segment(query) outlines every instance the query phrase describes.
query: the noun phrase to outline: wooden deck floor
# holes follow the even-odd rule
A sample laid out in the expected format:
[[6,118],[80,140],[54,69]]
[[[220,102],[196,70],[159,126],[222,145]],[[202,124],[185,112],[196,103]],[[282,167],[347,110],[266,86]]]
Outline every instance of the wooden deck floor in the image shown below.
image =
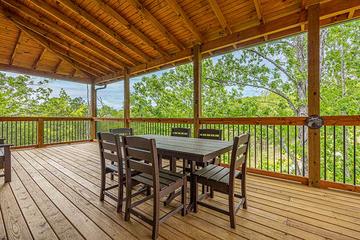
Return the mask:
[[[42,149],[20,150],[13,152],[13,181],[9,184],[3,184],[3,179],[0,179],[0,239],[94,239],[98,240],[113,239],[148,239],[152,236],[150,227],[134,217],[130,222],[124,222],[122,215],[116,213],[113,201],[109,200],[102,203],[98,200],[99,189],[98,150],[97,145],[93,143],[51,147]],[[237,215],[237,230],[230,229],[227,216],[223,215],[202,207],[197,214],[191,213],[185,217],[178,215],[167,220],[160,228],[160,239],[296,239],[360,239],[360,195],[335,191],[317,189],[267,178],[249,175],[248,182],[248,210],[240,210]],[[212,201],[216,204],[226,206],[226,197],[218,194]],[[140,208],[147,213],[151,214],[151,202]]]

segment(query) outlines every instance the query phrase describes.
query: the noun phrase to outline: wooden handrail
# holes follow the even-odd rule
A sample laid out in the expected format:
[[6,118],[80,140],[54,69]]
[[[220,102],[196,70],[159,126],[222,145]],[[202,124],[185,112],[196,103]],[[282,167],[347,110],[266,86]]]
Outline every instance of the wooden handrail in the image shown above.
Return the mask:
[[191,118],[130,118],[130,122],[144,122],[161,123],[184,123],[193,124],[193,119]]
[[90,121],[94,119],[90,117],[0,117],[0,121],[37,121],[41,120],[46,121],[75,121],[88,120]]

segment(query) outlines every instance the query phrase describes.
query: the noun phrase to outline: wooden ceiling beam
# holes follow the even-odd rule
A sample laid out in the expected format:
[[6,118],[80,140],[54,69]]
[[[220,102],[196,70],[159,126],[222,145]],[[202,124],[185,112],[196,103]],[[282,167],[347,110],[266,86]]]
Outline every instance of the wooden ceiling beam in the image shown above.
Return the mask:
[[33,69],[37,69],[38,65],[39,65],[39,63],[43,57],[46,51],[46,48],[43,48],[43,49],[36,59],[35,60],[32,66]]
[[[103,74],[113,71],[113,70],[105,66],[98,60],[94,61],[92,56],[78,48],[75,47],[69,44],[62,39],[38,26],[24,19],[21,19],[21,20],[25,25],[26,23],[26,27],[52,42],[56,44],[64,49],[69,52],[69,57],[70,55],[72,59],[78,59],[80,58],[84,60],[77,60],[82,62],[90,67],[95,69]],[[73,54],[77,55],[78,57],[74,56]],[[88,61],[90,62],[92,63],[88,63]]]
[[116,11],[102,0],[95,0],[95,1],[104,12],[116,19],[118,23],[120,23],[123,27],[131,32],[144,42],[146,44],[151,47],[156,51],[160,53],[163,56],[169,56],[169,55],[166,51],[162,49],[153,41],[142,32],[134,25],[129,22]]
[[260,24],[264,24],[265,22],[265,20],[263,16],[262,7],[260,1],[261,0],[253,0],[254,2],[255,7],[258,19],[260,23]]
[[[69,0],[58,0],[63,6],[75,13],[80,17],[105,34],[111,38],[115,40],[121,45],[126,48],[130,50],[137,55],[147,62],[151,60],[152,59],[137,47],[130,42],[123,38],[116,32],[94,17],[86,11],[81,8],[81,7]],[[130,55],[127,57],[131,59]]]
[[15,23],[16,26],[26,33],[34,40],[44,47],[45,47],[50,51],[60,58],[67,62],[75,68],[83,72],[91,77],[95,77],[101,74],[102,73],[99,74],[96,69],[93,69],[80,63],[76,62],[72,59],[69,57],[69,53],[64,52],[64,50],[55,45],[40,35],[27,28],[28,24],[24,22],[23,22],[12,15],[11,16],[7,16]]
[[201,34],[193,23],[189,18],[182,8],[177,2],[176,0],[166,0],[167,3],[173,10],[182,21],[192,33],[197,41],[197,43],[202,43],[203,41]]
[[92,82],[93,81],[89,78],[82,78],[73,76],[69,76],[61,74],[57,74],[40,70],[35,70],[22,67],[15,66],[13,65],[11,66],[7,64],[4,64],[0,63],[0,71],[5,71],[9,72],[16,73],[31,75],[48,78],[58,79],[76,82],[85,83],[87,84]]
[[227,34],[231,34],[232,32],[221,10],[217,2],[217,0],[208,0],[209,4],[210,4],[211,8],[215,14],[220,24],[223,29]]
[[17,49],[19,46],[20,41],[22,36],[22,32],[20,29],[16,40],[15,45],[12,51],[12,53],[9,60],[9,64],[12,65],[15,58],[16,53]]
[[[68,17],[64,14],[43,1],[35,0],[28,0],[43,12],[47,13],[49,15],[57,21],[59,21],[67,26],[75,32],[79,33],[87,39],[91,39],[93,43],[100,45],[108,51],[102,51],[102,55],[109,55],[108,52],[111,52],[110,58],[112,58],[114,63],[118,62],[122,63],[121,66],[135,66],[135,62],[122,53],[115,47],[110,43],[88,30],[77,22],[72,19]],[[72,34],[73,38],[77,37],[76,34]],[[9,0],[1,0],[3,1],[14,2]],[[84,44],[87,42],[83,40]]]
[[185,49],[184,45],[178,40],[150,13],[138,0],[127,0],[138,12],[144,19],[152,24],[157,30],[161,32],[164,37],[166,38],[180,50],[181,50]]
[[[99,65],[95,63],[88,63],[89,59],[89,58],[82,56],[82,52],[78,53],[79,49],[73,48],[76,50],[74,50],[67,45],[65,45],[64,41],[53,34],[26,20],[17,15],[11,15],[12,20],[25,27],[37,34],[43,37],[61,47],[64,52],[66,51],[68,56],[69,57],[74,60],[81,63],[98,72],[101,74],[105,74],[109,72],[103,69],[103,67],[99,67]],[[75,52],[77,56],[74,55]]]
[[[51,39],[55,42],[62,45],[67,45],[71,49],[78,52],[81,55],[91,61],[110,71],[114,71],[113,68],[122,68],[122,65],[116,63],[116,59],[112,56],[101,50],[89,42],[82,39],[66,29],[61,27],[56,23],[39,14],[26,6],[13,1],[3,0],[4,5],[8,8],[21,13],[23,15],[32,19],[36,22],[40,23],[53,30],[68,41],[61,40],[55,41],[58,37]],[[89,52],[82,51],[79,47],[71,45],[66,41],[74,42],[78,45],[87,50]],[[87,53],[90,52],[91,54]]]

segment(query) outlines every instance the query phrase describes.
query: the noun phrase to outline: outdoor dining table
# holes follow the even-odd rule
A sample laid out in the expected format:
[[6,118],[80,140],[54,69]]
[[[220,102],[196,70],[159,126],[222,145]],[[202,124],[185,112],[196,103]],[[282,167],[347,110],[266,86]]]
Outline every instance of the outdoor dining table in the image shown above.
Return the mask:
[[[230,151],[231,151],[233,143],[229,141],[225,141],[217,140],[196,138],[176,137],[172,136],[150,135],[140,135],[140,137],[151,139],[155,139],[156,143],[157,150],[160,157],[165,156],[173,158],[177,158],[183,160],[189,161],[191,164],[191,171],[195,171],[195,163],[206,163],[219,156]],[[193,197],[191,193],[190,197],[189,210],[193,204]],[[170,166],[172,171],[176,171],[176,166]],[[192,188],[191,191],[192,194]]]

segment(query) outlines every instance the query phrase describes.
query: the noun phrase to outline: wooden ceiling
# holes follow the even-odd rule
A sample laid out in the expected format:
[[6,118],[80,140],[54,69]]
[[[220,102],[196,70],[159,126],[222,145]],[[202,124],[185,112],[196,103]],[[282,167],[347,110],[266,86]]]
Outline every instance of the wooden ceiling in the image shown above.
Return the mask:
[[193,45],[201,44],[201,52],[205,57],[217,54],[306,31],[307,25],[307,6],[320,2],[321,26],[360,17],[360,0],[0,0],[0,70],[9,71],[88,83],[94,82],[98,84],[117,79],[122,79],[125,67],[131,76],[191,61]]

